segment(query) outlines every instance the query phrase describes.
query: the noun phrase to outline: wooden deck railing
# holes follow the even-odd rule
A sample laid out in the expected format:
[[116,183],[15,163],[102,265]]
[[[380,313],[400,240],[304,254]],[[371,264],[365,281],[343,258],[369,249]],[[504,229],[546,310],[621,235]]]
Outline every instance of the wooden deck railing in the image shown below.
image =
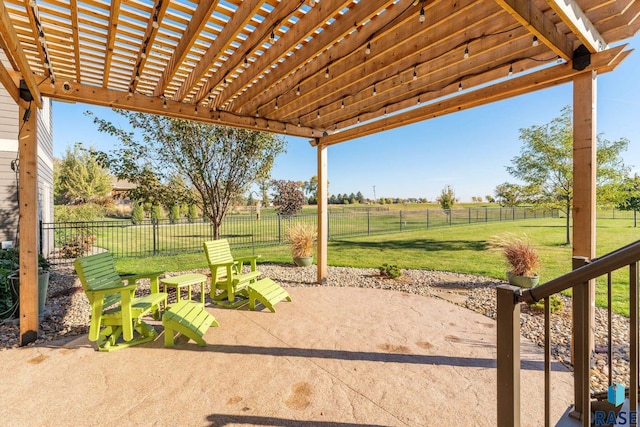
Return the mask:
[[611,308],[612,272],[629,267],[629,295],[630,347],[628,387],[630,399],[630,413],[637,413],[638,379],[638,306],[638,263],[640,259],[640,240],[589,262],[583,257],[573,257],[573,271],[534,288],[525,290],[509,285],[497,286],[497,403],[498,426],[520,426],[520,306],[521,302],[532,303],[544,300],[545,335],[544,343],[545,425],[550,426],[551,387],[550,382],[551,358],[550,313],[549,297],[568,288],[573,288],[573,356],[574,378],[574,406],[570,416],[581,421],[583,426],[591,426],[590,362],[592,357],[593,323],[591,312],[591,287],[595,286],[595,278],[607,275],[608,297],[608,341],[609,385],[612,381]]

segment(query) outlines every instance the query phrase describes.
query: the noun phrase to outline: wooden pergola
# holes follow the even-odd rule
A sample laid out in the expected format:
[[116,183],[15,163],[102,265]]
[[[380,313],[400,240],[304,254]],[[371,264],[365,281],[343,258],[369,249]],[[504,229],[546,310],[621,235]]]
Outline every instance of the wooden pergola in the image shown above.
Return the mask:
[[24,113],[42,105],[41,97],[98,105],[308,138],[317,149],[318,172],[318,281],[323,282],[327,273],[327,147],[359,137],[568,82],[574,82],[574,166],[575,170],[574,255],[595,256],[595,146],[596,74],[611,71],[631,52],[620,42],[640,30],[640,1],[624,0],[240,0],[3,0],[0,4],[0,46],[9,60],[9,68],[0,63],[0,81],[20,107],[19,159],[21,297],[20,330],[22,345],[37,339],[37,244],[35,115]]

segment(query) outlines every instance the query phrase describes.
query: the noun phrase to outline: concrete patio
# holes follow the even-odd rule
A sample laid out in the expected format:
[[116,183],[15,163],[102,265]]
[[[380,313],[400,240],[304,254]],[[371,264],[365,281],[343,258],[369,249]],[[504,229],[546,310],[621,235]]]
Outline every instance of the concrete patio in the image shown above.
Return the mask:
[[[277,304],[277,313],[209,308],[222,326],[209,329],[205,337],[210,345],[205,348],[179,340],[174,349],[164,349],[162,335],[154,342],[111,353],[96,353],[85,335],[74,339],[0,352],[2,370],[0,415],[4,425],[98,425],[102,424],[220,426],[245,425],[285,426],[328,426],[332,425],[417,426],[466,425],[487,426],[496,425],[495,321],[440,299],[375,289],[322,287],[288,287],[294,301]],[[541,350],[523,338],[522,405],[523,425],[543,425],[543,367]],[[570,405],[573,381],[571,373],[559,363],[554,363],[552,375],[552,420],[555,424]]]

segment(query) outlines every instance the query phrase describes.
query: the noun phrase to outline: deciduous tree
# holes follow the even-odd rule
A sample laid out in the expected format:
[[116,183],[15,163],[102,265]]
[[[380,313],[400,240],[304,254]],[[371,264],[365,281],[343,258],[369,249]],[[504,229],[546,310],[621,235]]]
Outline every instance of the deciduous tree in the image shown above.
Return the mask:
[[108,195],[112,188],[111,178],[107,169],[103,168],[99,162],[94,150],[83,148],[82,143],[77,143],[71,148],[67,148],[61,161],[54,163],[54,196],[57,204],[83,204],[96,201]]
[[250,184],[268,176],[277,155],[285,151],[286,142],[273,134],[213,125],[166,117],[115,110],[121,115],[127,118],[130,126],[141,135],[141,140],[137,141],[135,132],[124,130],[105,120],[93,117],[100,131],[116,136],[124,147],[111,153],[109,157],[111,167],[121,174],[127,175],[127,170],[139,170],[142,165],[152,165],[157,175],[163,180],[172,175],[182,176],[196,192],[198,206],[212,224],[214,239],[220,238],[220,226],[233,201],[247,191]]
[[454,190],[447,184],[442,190],[440,196],[435,200],[441,205],[442,209],[447,210],[451,209],[455,205],[456,201]]
[[286,216],[293,215],[301,211],[304,204],[304,195],[297,183],[293,181],[283,180],[274,180],[272,184],[275,189],[273,203],[278,214]]
[[[566,243],[570,244],[570,218],[573,199],[573,137],[572,108],[564,107],[560,116],[543,125],[537,125],[520,130],[520,139],[523,143],[520,155],[512,159],[512,166],[508,166],[507,170],[511,175],[525,183],[521,188],[527,202],[536,206],[558,208],[566,214]],[[597,136],[597,195],[599,201],[610,203],[620,198],[618,183],[628,174],[628,168],[624,166],[620,153],[626,150],[629,142],[624,138],[614,141],[607,140],[601,135]]]

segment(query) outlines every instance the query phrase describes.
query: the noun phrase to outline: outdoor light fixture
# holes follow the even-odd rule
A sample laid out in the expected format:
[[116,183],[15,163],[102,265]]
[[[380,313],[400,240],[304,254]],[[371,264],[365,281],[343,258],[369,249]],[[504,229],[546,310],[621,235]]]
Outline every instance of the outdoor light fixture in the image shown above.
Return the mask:
[[464,59],[468,59],[469,57],[469,51],[468,46],[465,47],[464,56],[463,54]]
[[419,22],[423,23],[424,21],[425,23],[425,13],[424,6],[422,6],[420,11]]
[[154,14],[153,18],[152,27],[155,29],[159,29],[158,18],[157,14]]
[[274,31],[272,31],[270,37],[270,43],[273,44],[275,43],[275,35]]
[[513,73],[513,68],[511,63],[510,65],[508,74],[510,77]]
[[458,91],[462,91],[463,87],[462,88],[462,83],[461,81],[459,82]]
[[342,99],[341,104],[341,109],[344,109],[345,105],[344,103],[344,99]]
[[417,103],[419,106],[421,104],[421,100],[420,96],[418,96]]
[[279,108],[278,104],[278,100],[276,97],[275,102],[275,109],[278,109]]
[[377,92],[375,84],[374,83],[373,90],[373,96],[376,96],[377,94]]
[[246,57],[244,58],[244,62],[243,64],[244,68],[248,68],[249,67],[249,63]]
[[414,81],[417,80],[417,72],[416,68],[418,67],[414,66],[413,75],[413,79]]
[[299,96],[300,96],[300,87],[298,86],[296,90],[296,95]]
[[532,46],[536,47],[537,45],[538,47],[539,43],[538,39],[536,35],[534,35],[533,38]]
[[327,66],[325,73],[325,78],[329,78],[330,76],[329,69]]
[[370,42],[368,42],[365,50],[365,54],[369,55],[371,52],[371,47]]

